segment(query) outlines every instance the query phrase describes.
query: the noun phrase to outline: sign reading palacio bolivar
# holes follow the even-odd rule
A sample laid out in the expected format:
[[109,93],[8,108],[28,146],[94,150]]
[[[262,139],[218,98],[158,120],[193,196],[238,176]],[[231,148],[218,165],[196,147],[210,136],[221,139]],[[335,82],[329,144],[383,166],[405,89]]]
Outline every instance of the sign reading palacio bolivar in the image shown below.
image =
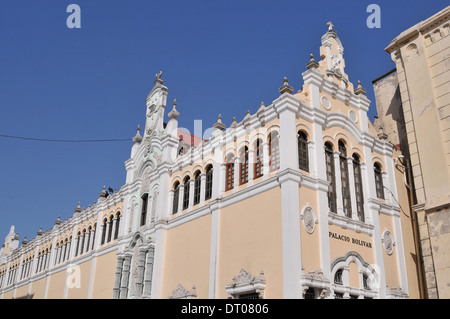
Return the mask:
[[347,242],[350,242],[354,244],[360,245],[365,247],[372,248],[372,244],[369,242],[368,242],[355,238],[344,235],[341,235],[334,232],[329,232],[329,237]]

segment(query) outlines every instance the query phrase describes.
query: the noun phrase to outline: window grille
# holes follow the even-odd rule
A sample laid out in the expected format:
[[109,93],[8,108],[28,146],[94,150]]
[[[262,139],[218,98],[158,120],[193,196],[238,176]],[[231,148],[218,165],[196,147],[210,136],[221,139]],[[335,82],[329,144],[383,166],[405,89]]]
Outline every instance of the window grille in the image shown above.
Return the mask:
[[325,148],[326,168],[327,180],[329,183],[327,195],[328,195],[328,204],[330,211],[336,213],[336,201],[335,178],[335,173],[334,162],[333,149],[331,145],[332,144],[327,143],[325,144]]
[[207,168],[206,172],[206,176],[205,195],[205,200],[207,200],[211,198],[212,196],[212,192],[213,174],[213,168],[210,164]]
[[307,137],[305,133],[300,131],[298,133],[298,150],[299,168],[302,170],[309,172],[309,157],[308,152]]

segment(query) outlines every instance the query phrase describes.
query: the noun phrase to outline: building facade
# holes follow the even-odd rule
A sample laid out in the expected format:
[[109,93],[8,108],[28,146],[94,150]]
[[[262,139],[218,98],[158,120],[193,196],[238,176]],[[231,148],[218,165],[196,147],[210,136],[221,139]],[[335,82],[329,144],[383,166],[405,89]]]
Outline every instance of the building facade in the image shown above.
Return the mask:
[[421,252],[418,260],[420,280],[426,298],[450,299],[450,133],[450,5],[436,14],[399,34],[385,49],[391,56],[395,66],[394,70],[374,81],[377,104],[378,118],[374,124],[389,136],[389,140],[400,148],[405,157],[396,164],[405,171],[408,186],[411,190],[410,200],[413,218],[418,223],[414,227],[420,239],[416,244]]
[[146,100],[146,122],[142,137],[139,129],[133,141],[130,158],[125,162],[126,181],[119,191],[110,194],[103,190],[97,202],[86,209],[77,207],[72,219],[56,224],[52,229],[19,246],[13,228],[5,241],[0,269],[0,296],[4,298],[205,298],[215,299],[236,298],[361,298],[419,298],[416,266],[411,256],[415,250],[408,210],[408,198],[403,172],[394,165],[400,153],[372,125],[367,116],[370,103],[360,82],[355,88],[345,72],[344,48],[332,24],[328,22],[328,29],[321,39],[320,62],[311,55],[303,75],[303,87],[296,93],[285,78],[279,90],[280,95],[269,105],[262,103],[254,114],[248,112],[239,123],[235,118],[227,129],[219,116],[207,140],[185,134],[181,140],[177,119],[180,115],[174,102],[168,116],[171,120],[164,124],[168,92],[159,73]]

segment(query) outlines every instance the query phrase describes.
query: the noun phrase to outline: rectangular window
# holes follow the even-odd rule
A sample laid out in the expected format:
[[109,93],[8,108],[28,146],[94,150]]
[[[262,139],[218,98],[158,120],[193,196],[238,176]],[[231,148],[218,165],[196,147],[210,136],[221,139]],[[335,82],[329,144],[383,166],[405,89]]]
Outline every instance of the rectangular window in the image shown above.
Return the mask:
[[364,217],[364,205],[363,194],[362,183],[361,174],[360,163],[356,161],[353,161],[353,165],[355,184],[356,205],[358,217],[360,221],[364,222],[365,218]]
[[330,211],[336,213],[336,202],[335,181],[334,159],[332,151],[327,150],[325,156],[326,154],[326,166],[327,180],[330,184],[328,187],[328,204]]
[[340,156],[341,179],[342,189],[342,196],[344,213],[347,217],[351,217],[351,200],[349,184],[348,169],[347,159],[344,157]]
[[227,163],[226,166],[226,191],[233,189],[234,185],[234,163]]

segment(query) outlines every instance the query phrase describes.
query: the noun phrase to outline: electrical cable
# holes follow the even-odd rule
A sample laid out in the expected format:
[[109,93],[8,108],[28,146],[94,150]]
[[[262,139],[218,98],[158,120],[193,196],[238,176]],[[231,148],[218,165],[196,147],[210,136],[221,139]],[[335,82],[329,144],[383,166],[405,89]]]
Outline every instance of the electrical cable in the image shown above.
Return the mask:
[[0,137],[7,138],[25,140],[33,141],[50,142],[71,143],[81,143],[102,142],[120,142],[129,141],[133,140],[131,138],[123,139],[87,139],[83,140],[83,139],[78,140],[62,139],[52,139],[36,138],[28,137],[16,136],[0,134]]

